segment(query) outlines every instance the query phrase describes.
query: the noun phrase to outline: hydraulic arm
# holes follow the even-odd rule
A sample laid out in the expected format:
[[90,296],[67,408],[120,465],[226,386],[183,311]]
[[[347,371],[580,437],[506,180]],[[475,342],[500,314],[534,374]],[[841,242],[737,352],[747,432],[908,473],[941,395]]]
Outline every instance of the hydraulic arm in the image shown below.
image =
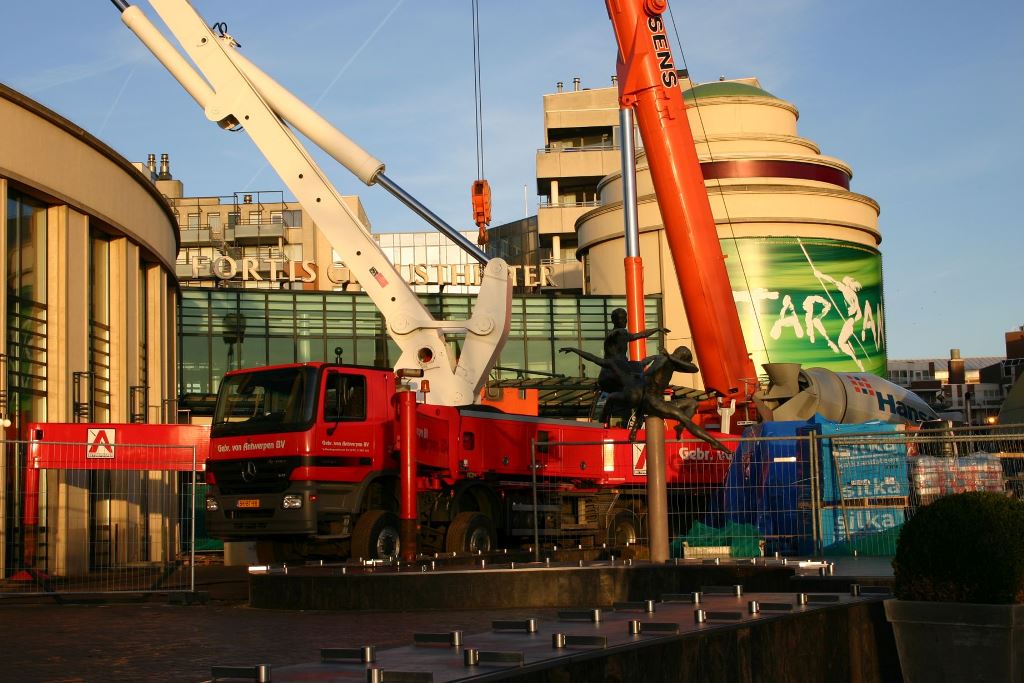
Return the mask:
[[[195,69],[138,8],[122,0],[112,0],[122,13],[122,19],[203,109],[207,118],[224,128],[243,127],[295,197],[310,215],[386,319],[388,332],[402,351],[395,369],[421,369],[430,389],[425,401],[441,405],[473,404],[507,337],[510,323],[511,285],[508,266],[501,259],[489,259],[478,247],[423,206],[384,174],[385,166],[245,58],[231,35],[214,33],[186,0],[149,0],[202,75]],[[469,320],[435,320],[382,252],[366,227],[362,225],[289,127],[289,123],[368,185],[379,184],[456,242],[482,264],[482,285]],[[445,334],[465,334],[462,352],[457,361],[450,356]]]

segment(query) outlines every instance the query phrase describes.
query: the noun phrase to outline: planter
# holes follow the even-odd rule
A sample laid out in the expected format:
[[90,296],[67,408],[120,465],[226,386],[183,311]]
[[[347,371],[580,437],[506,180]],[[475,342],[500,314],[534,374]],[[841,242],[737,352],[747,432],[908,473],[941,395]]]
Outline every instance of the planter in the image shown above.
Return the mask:
[[893,628],[905,683],[982,682],[1024,682],[1024,605],[1012,604],[998,605],[909,601],[890,599],[885,601],[886,616]]

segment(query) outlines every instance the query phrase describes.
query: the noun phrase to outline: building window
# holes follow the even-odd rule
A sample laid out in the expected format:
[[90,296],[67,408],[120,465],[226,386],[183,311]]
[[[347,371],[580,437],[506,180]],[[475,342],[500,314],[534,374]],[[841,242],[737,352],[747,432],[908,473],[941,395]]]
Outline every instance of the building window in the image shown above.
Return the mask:
[[88,371],[92,373],[92,397],[93,409],[91,419],[97,422],[110,421],[110,260],[109,239],[102,233],[92,230],[90,234],[89,263],[89,364]]
[[[391,368],[400,356],[398,348],[384,333],[385,321],[366,294],[331,292],[270,292],[263,290],[187,290],[182,291],[178,322],[180,387],[187,393],[214,393],[225,370],[270,364],[315,361],[334,361],[339,347],[343,363]],[[577,347],[600,355],[612,310],[625,305],[624,297],[560,297],[556,299],[528,295],[514,297],[510,338],[497,364],[507,370],[495,371],[497,377],[516,378],[518,371],[558,372],[570,376],[596,377],[597,369],[576,357],[557,352],[563,346]],[[420,294],[420,302],[438,318],[469,318],[474,300],[471,296]],[[660,297],[646,298],[646,329],[660,327],[662,316]],[[244,337],[234,334],[229,343],[224,334],[228,319],[244,319]],[[567,415],[578,418],[586,407],[574,404],[566,407]]]
[[197,229],[200,225],[200,213],[189,213],[187,216],[187,228]]
[[32,421],[43,421],[47,419],[45,399],[47,388],[47,304],[46,277],[47,207],[41,202],[12,191],[7,194],[7,338],[9,405],[10,417],[16,426]]
[[[149,383],[148,362],[148,336],[149,332],[148,317],[149,304],[148,297],[148,274],[151,266],[143,262],[138,272],[139,281],[138,308],[138,337],[139,345],[138,376],[140,385],[148,388]],[[149,418],[149,405],[145,406],[146,422]]]
[[270,224],[283,224],[284,220],[283,211],[277,210],[279,211],[270,211]]

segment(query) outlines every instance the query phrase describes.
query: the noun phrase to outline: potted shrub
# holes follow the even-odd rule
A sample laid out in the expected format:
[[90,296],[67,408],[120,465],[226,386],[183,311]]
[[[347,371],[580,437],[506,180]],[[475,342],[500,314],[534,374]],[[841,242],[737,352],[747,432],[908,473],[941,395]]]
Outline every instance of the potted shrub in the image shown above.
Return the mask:
[[1024,538],[1024,503],[996,493],[972,492],[948,496],[920,509],[902,528],[893,562],[895,574],[895,599],[885,601],[886,616],[893,626],[904,678],[907,683],[953,681],[1024,681],[1024,604]]

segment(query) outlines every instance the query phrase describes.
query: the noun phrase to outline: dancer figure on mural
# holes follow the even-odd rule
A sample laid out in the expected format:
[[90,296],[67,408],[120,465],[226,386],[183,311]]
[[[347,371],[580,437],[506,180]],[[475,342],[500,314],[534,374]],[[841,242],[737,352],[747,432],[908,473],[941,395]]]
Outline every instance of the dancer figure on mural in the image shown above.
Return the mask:
[[841,292],[847,307],[847,315],[837,341],[838,346],[841,351],[851,357],[860,371],[864,372],[864,367],[851,343],[851,338],[856,339],[855,330],[855,323],[863,317],[862,309],[857,293],[862,287],[861,283],[851,276],[846,276],[840,281],[815,268],[814,275],[819,281],[831,283]]
[[696,373],[700,370],[692,361],[692,352],[685,346],[679,346],[670,354],[663,349],[659,354],[647,358],[640,362],[644,371],[639,375],[628,370],[621,364],[578,349],[564,347],[559,350],[564,353],[574,352],[586,359],[615,374],[623,389],[608,395],[608,403],[615,401],[636,410],[636,418],[630,433],[630,441],[634,440],[644,417],[648,415],[677,421],[675,428],[677,441],[681,436],[684,427],[694,435],[727,454],[731,451],[692,420],[698,405],[696,399],[688,398],[665,401],[664,396],[674,372]]

